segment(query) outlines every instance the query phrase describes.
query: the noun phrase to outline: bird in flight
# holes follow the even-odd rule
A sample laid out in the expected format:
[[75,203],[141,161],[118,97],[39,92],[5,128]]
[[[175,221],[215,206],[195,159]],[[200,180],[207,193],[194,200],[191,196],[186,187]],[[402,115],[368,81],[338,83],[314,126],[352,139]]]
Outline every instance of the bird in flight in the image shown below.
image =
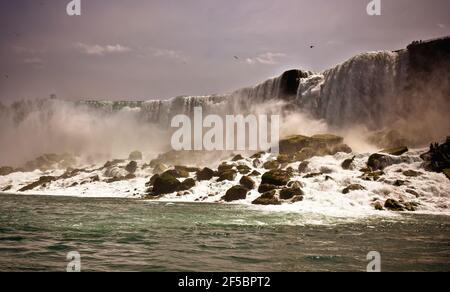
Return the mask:
[[314,45],[310,45],[311,50],[312,49],[316,47]]
[[238,56],[234,56],[234,59],[239,60],[239,57]]

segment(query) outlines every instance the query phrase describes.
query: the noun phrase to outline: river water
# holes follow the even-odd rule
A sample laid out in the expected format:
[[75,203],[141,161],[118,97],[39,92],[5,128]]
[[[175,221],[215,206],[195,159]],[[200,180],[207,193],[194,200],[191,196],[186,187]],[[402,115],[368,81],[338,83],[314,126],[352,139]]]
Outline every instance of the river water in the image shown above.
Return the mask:
[[69,261],[65,258],[69,252],[76,251],[81,255],[81,271],[292,271],[365,271],[368,263],[367,255],[371,250],[381,253],[381,271],[450,271],[450,217],[444,216],[409,214],[371,218],[337,218],[314,214],[262,211],[249,206],[210,204],[152,202],[127,199],[104,199],[34,196],[19,196],[2,194],[0,198],[0,271],[65,271]]

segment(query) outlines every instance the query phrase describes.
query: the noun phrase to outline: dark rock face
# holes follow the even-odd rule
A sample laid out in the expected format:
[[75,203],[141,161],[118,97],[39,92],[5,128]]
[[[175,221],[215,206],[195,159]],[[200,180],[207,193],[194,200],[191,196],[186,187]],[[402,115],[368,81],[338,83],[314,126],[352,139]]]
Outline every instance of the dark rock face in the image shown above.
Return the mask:
[[383,206],[380,202],[376,202],[374,205],[375,210],[382,211],[384,210]]
[[143,158],[143,156],[141,152],[139,151],[132,151],[134,152],[130,153],[128,160],[136,161],[138,160],[142,160]]
[[146,184],[146,187],[149,187],[154,185],[154,183],[159,176],[160,176],[159,174],[155,174],[155,176],[154,174]]
[[445,169],[443,170],[444,176],[445,174],[447,178],[450,179],[450,169]]
[[308,77],[308,73],[300,70],[290,70],[283,73],[280,80],[280,87],[279,98],[284,99],[289,99],[292,97],[296,97],[298,88],[299,86],[300,79]]
[[236,179],[237,173],[235,170],[229,170],[224,172],[223,172],[219,174],[218,182],[227,181],[234,181]]
[[277,198],[276,193],[276,191],[271,191],[265,193],[258,198],[252,202],[252,204],[257,205],[281,205],[281,201]]
[[214,177],[215,173],[212,169],[208,168],[203,168],[203,169],[197,172],[196,175],[198,181],[201,181],[210,180]]
[[426,153],[420,156],[424,161],[423,167],[429,171],[438,172],[442,172],[446,169],[450,169],[450,137],[447,137],[446,142],[440,145],[436,143],[431,145],[429,152]]
[[309,164],[309,162],[308,161],[304,161],[301,163],[300,164],[298,169],[299,173],[303,173],[307,172]]
[[344,194],[348,194],[353,191],[365,190],[366,189],[362,186],[358,184],[353,184],[344,189],[342,193]]
[[356,157],[354,155],[354,157],[350,159],[346,159],[341,165],[341,167],[345,170],[352,170],[353,168],[353,163]]
[[156,178],[153,187],[153,193],[156,195],[160,195],[173,193],[179,190],[181,184],[179,180],[173,176],[167,173],[165,173],[160,176]]
[[378,154],[373,154],[369,157],[367,165],[373,170],[384,170],[386,167],[399,163],[390,156],[381,154],[376,153]]
[[240,181],[241,186],[242,186],[250,190],[254,189],[256,185],[255,181],[251,178],[247,176],[243,176]]
[[195,179],[189,178],[185,180],[181,183],[181,184],[178,190],[181,191],[185,191],[189,190],[194,187],[195,187],[196,183]]
[[304,197],[304,192],[299,188],[285,188],[280,191],[279,198],[282,200],[289,200],[294,198],[295,197]]
[[231,188],[227,191],[227,193],[222,198],[225,202],[229,202],[246,199],[247,193],[248,193],[248,189],[241,186],[235,186]]
[[288,184],[290,177],[291,179],[291,175],[289,172],[281,170],[273,170],[266,173],[262,176],[262,183],[260,184],[266,184],[280,186],[284,186]]
[[39,178],[39,180],[28,185],[19,190],[19,192],[23,192],[35,189],[35,188],[46,185],[56,180],[57,180],[57,178],[52,176],[44,176]]
[[403,211],[405,210],[404,206],[397,201],[392,199],[388,199],[385,203],[384,207],[389,210],[394,211]]
[[278,189],[278,186],[273,185],[269,184],[261,184],[258,189],[258,192],[262,194],[270,191]]
[[14,172],[14,169],[11,167],[1,167],[0,170],[0,176],[5,176],[10,174]]
[[133,173],[133,175],[136,171],[138,166],[136,161],[131,161],[125,168],[126,171],[130,173]]

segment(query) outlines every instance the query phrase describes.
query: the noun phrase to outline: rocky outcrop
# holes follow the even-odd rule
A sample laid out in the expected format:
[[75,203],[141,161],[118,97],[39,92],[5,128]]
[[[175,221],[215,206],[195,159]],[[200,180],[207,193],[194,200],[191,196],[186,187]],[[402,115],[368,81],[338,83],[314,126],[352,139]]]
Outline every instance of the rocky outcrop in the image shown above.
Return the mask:
[[284,186],[288,183],[290,179],[292,174],[286,171],[280,170],[273,170],[266,173],[262,176],[262,183],[260,184],[265,184],[279,186]]
[[212,169],[208,168],[203,168],[203,169],[197,172],[196,175],[198,181],[203,181],[210,180],[215,176],[215,172]]
[[447,137],[446,142],[440,145],[437,143],[430,145],[430,151],[420,156],[424,161],[423,166],[426,170],[431,171],[438,172],[442,172],[446,169],[450,169],[450,137]]
[[248,191],[248,189],[244,187],[240,186],[233,186],[235,187],[230,188],[222,198],[223,201],[227,202],[231,202],[235,201],[247,199],[246,198]]
[[179,190],[181,186],[181,184],[179,180],[167,172],[156,178],[154,183],[153,186],[153,193],[156,195],[160,195],[173,193]]
[[250,190],[254,189],[256,185],[255,181],[250,177],[248,176],[243,176],[240,181],[240,185]]
[[14,169],[11,167],[0,167],[0,176],[6,176],[14,172]]
[[57,178],[52,176],[43,176],[39,178],[39,180],[32,183],[20,189],[19,192],[23,192],[32,190],[38,187],[45,186],[56,180],[57,180]]
[[304,196],[304,192],[299,188],[295,187],[290,187],[292,188],[285,188],[280,191],[279,198],[282,200],[290,200],[296,198],[298,202],[299,201],[302,200]]
[[281,201],[279,199],[275,190],[271,191],[270,191],[263,194],[258,198],[252,202],[252,204],[257,205],[281,205]]

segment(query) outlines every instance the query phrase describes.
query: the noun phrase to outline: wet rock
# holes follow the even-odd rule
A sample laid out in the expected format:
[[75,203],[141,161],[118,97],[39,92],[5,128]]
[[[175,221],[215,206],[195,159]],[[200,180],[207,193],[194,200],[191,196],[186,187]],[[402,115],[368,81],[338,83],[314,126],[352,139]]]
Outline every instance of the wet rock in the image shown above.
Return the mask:
[[310,173],[306,175],[303,177],[306,179],[322,176],[324,174],[322,173]]
[[300,173],[304,173],[308,171],[308,167],[310,163],[311,162],[305,161],[304,161],[300,163],[298,170]]
[[421,174],[423,173],[412,170],[407,170],[409,171],[404,171],[403,174],[404,176],[409,177],[417,177],[423,175]]
[[194,179],[190,178],[186,179],[180,184],[179,191],[185,191],[189,190],[194,187],[196,186],[196,181]]
[[222,197],[222,200],[226,202],[230,202],[240,200],[246,199],[247,193],[248,193],[248,189],[241,186],[233,186],[233,187],[229,189],[226,193],[226,195]]
[[251,172],[251,168],[246,165],[239,165],[236,167],[239,173],[243,175],[246,175],[250,173]]
[[353,184],[345,188],[342,192],[344,194],[349,194],[349,193],[354,191],[367,190],[364,187],[358,184]]
[[258,192],[262,194],[270,191],[278,189],[279,187],[275,185],[267,184],[261,184],[258,189]]
[[273,170],[266,173],[262,176],[262,184],[269,184],[279,186],[285,186],[289,181],[291,177],[291,175],[289,172],[281,170]]
[[396,180],[393,184],[394,186],[399,187],[403,186],[407,184],[407,181],[401,180]]
[[129,173],[135,174],[134,173],[136,172],[138,165],[136,161],[133,161],[129,162],[125,168],[125,170]]
[[353,164],[356,157],[355,155],[354,157],[350,159],[346,159],[341,165],[341,167],[345,170],[351,170],[355,167],[354,166]]
[[408,147],[404,146],[401,147],[393,148],[382,150],[381,153],[384,153],[395,156],[400,156],[408,152],[409,151]]
[[388,167],[395,164],[399,163],[402,161],[395,160],[393,157],[386,155],[375,153],[377,154],[372,154],[369,158],[367,164],[368,167],[375,171],[376,170],[383,170]]
[[256,171],[254,171],[248,176],[254,176],[252,177],[261,176],[261,172],[260,174],[259,172],[255,170]]
[[248,176],[243,176],[240,181],[240,185],[250,190],[254,189],[256,185],[255,181],[251,178]]
[[234,181],[236,179],[237,173],[235,170],[229,170],[224,172],[223,172],[219,174],[218,182],[227,181]]
[[134,151],[130,153],[128,160],[134,161],[138,161],[143,159],[143,157],[142,152],[138,151]]
[[168,174],[176,178],[185,178],[189,177],[189,172],[188,172],[181,170],[173,169],[171,169],[166,171],[162,174]]
[[253,167],[258,168],[260,168],[263,164],[263,162],[259,159],[254,159],[253,162]]
[[156,179],[153,186],[153,193],[156,195],[160,195],[173,193],[179,190],[181,184],[179,180],[173,176],[169,174],[165,173],[158,177]]
[[153,175],[150,179],[145,185],[147,187],[153,186],[155,181],[156,181],[156,179],[161,175],[157,174],[154,174],[156,175]]
[[198,181],[203,181],[210,180],[214,177],[215,173],[212,169],[208,168],[203,168],[203,169],[197,172],[196,175]]
[[259,152],[255,154],[250,157],[252,159],[261,159],[262,156],[265,155],[265,152]]
[[2,192],[6,192],[12,189],[13,186],[11,185],[9,185],[1,189]]
[[28,185],[20,189],[19,192],[23,192],[35,189],[36,188],[42,186],[44,186],[56,180],[57,180],[57,178],[52,176],[41,176],[39,180]]
[[406,202],[405,204],[404,202],[404,206],[405,210],[412,212],[416,211],[419,205],[418,203],[412,202]]
[[6,176],[14,172],[14,169],[11,167],[1,167],[0,170],[0,176]]
[[263,164],[263,168],[268,170],[272,170],[280,168],[281,164],[277,161],[275,160],[271,160],[273,161],[269,161]]
[[309,147],[311,143],[311,139],[309,137],[298,135],[294,136],[291,136],[285,139],[281,140],[279,144],[280,148],[280,153],[285,154],[294,154],[306,147]]
[[450,169],[444,169],[443,172],[444,175],[449,179],[450,179]]
[[308,147],[306,147],[294,154],[294,160],[297,161],[304,161],[309,159],[315,156],[318,156],[318,151],[319,150]]
[[410,189],[407,189],[406,192],[407,193],[415,196],[416,198],[420,198],[420,197],[419,193],[414,190]]
[[303,182],[302,184],[300,181],[290,181],[287,185],[288,188],[304,188]]
[[384,210],[383,206],[380,202],[376,202],[374,205],[375,210],[382,211]]
[[289,155],[285,154],[280,154],[279,156],[278,154],[277,160],[280,164],[289,163],[293,162],[293,157]]
[[232,160],[234,162],[241,161],[239,160],[244,160],[244,157],[243,156],[239,154],[239,155],[234,156]]
[[393,199],[390,199],[386,200],[384,207],[385,208],[391,211],[399,211],[397,212],[403,211],[405,210],[404,206],[397,201]]
[[379,181],[382,176],[386,174],[382,171],[377,171],[371,172],[373,171],[369,171],[365,173],[360,177],[360,178],[367,181]]
[[282,200],[289,200],[294,198],[295,197],[302,197],[304,196],[304,192],[299,188],[285,188],[280,191],[279,198]]
[[270,191],[263,194],[258,198],[252,202],[252,204],[257,205],[281,205],[281,201],[277,198],[276,193],[276,191]]
[[[447,169],[450,169],[450,137],[447,137],[446,142],[440,145],[437,143],[430,145],[430,150],[426,153],[421,155],[421,157],[424,161],[422,167],[429,171],[438,172],[442,172]],[[447,172],[446,176],[448,174],[448,170]]]

